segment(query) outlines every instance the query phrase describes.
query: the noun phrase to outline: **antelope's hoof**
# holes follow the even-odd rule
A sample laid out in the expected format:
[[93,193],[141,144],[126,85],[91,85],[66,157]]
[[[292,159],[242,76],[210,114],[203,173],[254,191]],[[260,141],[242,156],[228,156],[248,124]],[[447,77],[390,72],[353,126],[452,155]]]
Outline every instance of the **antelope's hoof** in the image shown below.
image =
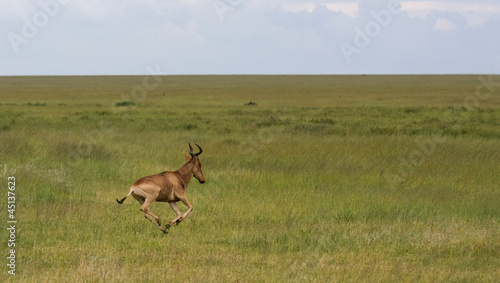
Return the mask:
[[171,226],[170,224],[166,224],[166,228],[165,226],[166,230],[169,230]]
[[163,234],[168,234],[168,230],[166,229],[162,229]]
[[176,221],[176,225],[179,225],[182,220],[180,219]]

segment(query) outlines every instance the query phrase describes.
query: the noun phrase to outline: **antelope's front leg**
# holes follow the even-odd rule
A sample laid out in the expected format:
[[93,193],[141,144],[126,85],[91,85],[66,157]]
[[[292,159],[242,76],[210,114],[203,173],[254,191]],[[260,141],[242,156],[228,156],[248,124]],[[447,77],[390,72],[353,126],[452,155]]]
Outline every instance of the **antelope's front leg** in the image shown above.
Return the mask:
[[182,198],[180,198],[183,203],[188,207],[188,209],[181,218],[179,222],[185,219],[190,213],[193,209],[193,207],[190,203],[185,196]]
[[182,215],[177,206],[175,202],[169,202],[169,204],[174,211],[177,215],[177,218],[173,219],[169,224],[166,225],[167,229],[171,227],[174,223],[178,222],[181,219]]

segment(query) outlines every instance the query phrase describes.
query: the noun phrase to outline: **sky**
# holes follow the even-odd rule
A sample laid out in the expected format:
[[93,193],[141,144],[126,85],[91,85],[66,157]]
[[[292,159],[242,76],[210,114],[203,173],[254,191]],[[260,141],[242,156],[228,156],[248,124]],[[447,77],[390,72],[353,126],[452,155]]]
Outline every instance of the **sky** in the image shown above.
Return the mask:
[[0,0],[0,76],[23,75],[108,75],[181,74],[500,74],[500,1],[490,0],[411,1],[379,0],[369,1],[293,0],[102,0]]

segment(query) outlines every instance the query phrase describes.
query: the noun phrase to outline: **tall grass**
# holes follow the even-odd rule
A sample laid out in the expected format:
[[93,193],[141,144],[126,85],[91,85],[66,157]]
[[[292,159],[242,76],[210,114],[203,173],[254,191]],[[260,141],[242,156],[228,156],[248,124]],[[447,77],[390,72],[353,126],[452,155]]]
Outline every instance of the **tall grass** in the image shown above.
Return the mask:
[[[500,277],[500,205],[500,182],[498,142],[500,138],[498,97],[492,97],[475,110],[458,107],[469,91],[474,91],[477,78],[470,76],[283,76],[182,76],[163,78],[162,84],[140,100],[122,99],[141,81],[140,77],[1,78],[0,161],[4,181],[11,172],[16,175],[19,228],[17,232],[18,275],[14,278],[3,271],[0,279],[18,281],[275,281],[498,281]],[[136,201],[131,199],[120,206],[113,200],[126,194],[130,185],[139,177],[179,168],[184,162],[188,142],[196,142],[204,148],[201,160],[207,182],[202,185],[192,180],[187,195],[195,209],[184,222],[165,235],[144,218]],[[175,215],[165,203],[155,203],[151,208],[165,223]],[[8,235],[3,230],[0,244],[5,248]],[[250,100],[258,102],[257,106],[243,106]],[[122,107],[115,103],[124,101],[134,102]],[[6,207],[6,198],[0,198],[0,207]]]

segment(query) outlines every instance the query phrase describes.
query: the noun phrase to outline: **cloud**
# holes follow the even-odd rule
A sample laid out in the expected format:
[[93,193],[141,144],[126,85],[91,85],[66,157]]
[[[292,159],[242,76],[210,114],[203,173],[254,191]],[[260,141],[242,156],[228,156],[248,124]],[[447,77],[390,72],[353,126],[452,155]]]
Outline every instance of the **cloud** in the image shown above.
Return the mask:
[[328,8],[330,11],[339,12],[348,15],[353,18],[359,16],[359,10],[358,3],[352,2],[335,3],[331,3],[325,2],[326,3],[310,2],[305,2],[303,3],[292,3],[280,5],[281,9],[286,12],[291,12],[295,13],[305,11],[312,13],[316,7],[320,6]]
[[[2,20],[1,55],[2,65],[0,75],[75,74],[145,74],[147,66],[159,66],[164,73],[175,74],[276,73],[280,74],[381,73],[485,73],[498,72],[500,43],[497,38],[500,21],[500,12],[495,1],[450,1],[402,1],[402,13],[392,15],[388,24],[382,24],[374,15],[386,9],[388,1],[328,1],[271,0],[267,1],[245,0],[182,0],[130,0],[90,1],[74,0],[60,6],[60,10],[25,43],[19,45],[19,53],[15,53],[7,35],[12,32],[21,36],[25,19],[33,22],[34,14],[44,12],[37,2],[19,0],[7,5],[7,1],[0,3],[0,16]],[[354,46],[360,31],[366,34],[369,42],[353,55],[349,63],[338,45],[345,43]]]
[[454,23],[444,18],[438,18],[434,27],[432,28],[445,32],[452,31],[456,29],[457,27]]
[[401,3],[404,11],[412,18],[424,18],[433,12],[437,11],[440,12],[444,12],[459,13],[467,18],[469,25],[478,25],[483,23],[492,17],[500,15],[500,4],[471,2],[469,3],[464,2],[424,1],[403,1]]

